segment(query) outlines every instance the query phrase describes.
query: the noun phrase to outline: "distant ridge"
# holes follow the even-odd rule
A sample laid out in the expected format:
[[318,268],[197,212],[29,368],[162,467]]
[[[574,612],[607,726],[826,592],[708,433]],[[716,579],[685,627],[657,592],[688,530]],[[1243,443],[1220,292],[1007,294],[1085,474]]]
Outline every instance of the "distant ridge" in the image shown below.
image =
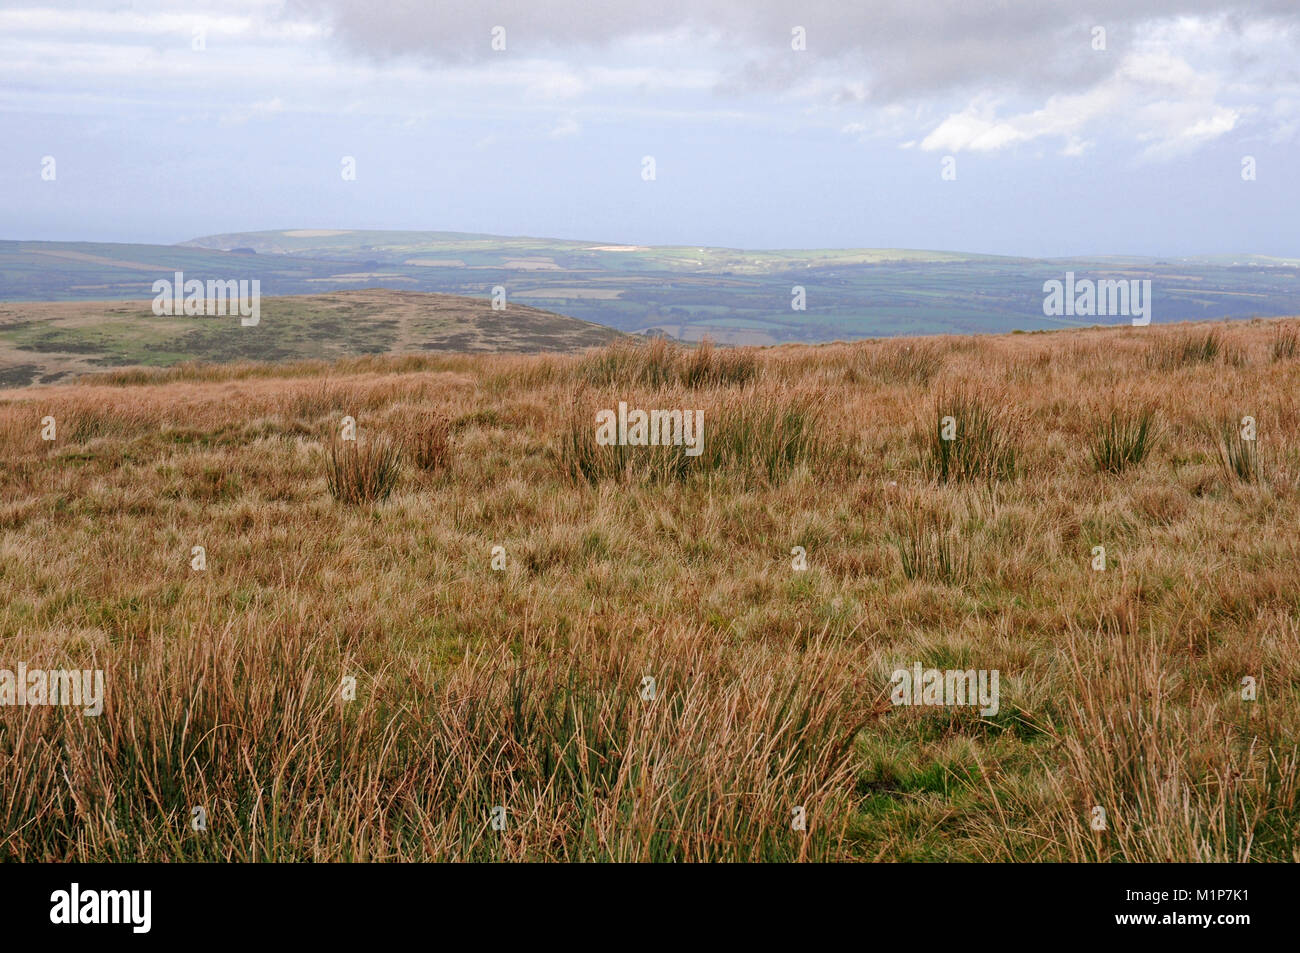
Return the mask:
[[698,246],[650,246],[616,238],[582,240],[500,236],[460,232],[298,228],[210,235],[173,245],[0,241],[0,300],[139,300],[149,296],[153,281],[180,272],[202,279],[259,278],[264,295],[304,295],[347,289],[387,288],[488,298],[498,288],[506,299],[630,333],[649,331],[688,341],[710,338],[719,344],[767,344],[947,333],[993,333],[1118,323],[1113,316],[1083,317],[1086,311],[1044,309],[1046,286],[1072,272],[1082,279],[1150,281],[1153,323],[1283,316],[1300,313],[1300,260],[1253,255],[1196,258],[1113,256],[1046,259],[893,248],[752,250]]

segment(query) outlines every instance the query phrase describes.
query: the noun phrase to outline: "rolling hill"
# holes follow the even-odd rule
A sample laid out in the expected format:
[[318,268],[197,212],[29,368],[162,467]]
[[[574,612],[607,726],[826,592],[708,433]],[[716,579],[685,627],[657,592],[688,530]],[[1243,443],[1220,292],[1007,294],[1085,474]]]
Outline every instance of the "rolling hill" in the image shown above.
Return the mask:
[[626,332],[656,331],[688,342],[708,337],[724,345],[811,342],[922,334],[987,333],[1126,323],[1125,317],[1045,316],[1044,283],[1072,273],[1094,279],[1150,280],[1154,323],[1300,314],[1300,260],[1256,256],[1161,259],[1116,256],[1066,259],[1040,259],[887,248],[754,250],[683,246],[651,246],[447,232],[296,229],[214,235],[172,245],[0,241],[0,301],[141,299],[150,296],[153,281],[179,272],[202,279],[258,278],[264,295],[302,295],[372,287],[486,297],[499,287],[512,303],[526,304]]
[[597,325],[520,304],[508,303],[506,309],[494,312],[489,301],[442,294],[370,289],[262,299],[259,324],[245,328],[237,317],[160,317],[153,314],[150,301],[0,303],[0,386],[48,383],[83,372],[130,366],[167,366],[185,361],[225,362],[245,360],[276,361],[337,358],[351,355],[420,353],[429,351],[490,352],[574,351],[614,341],[620,333]]

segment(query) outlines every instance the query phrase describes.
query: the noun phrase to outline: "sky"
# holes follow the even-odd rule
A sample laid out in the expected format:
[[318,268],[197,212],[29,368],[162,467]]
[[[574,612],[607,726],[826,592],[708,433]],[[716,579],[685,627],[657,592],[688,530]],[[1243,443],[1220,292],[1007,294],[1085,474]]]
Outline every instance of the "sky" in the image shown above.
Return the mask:
[[473,0],[277,0],[85,2],[0,1],[0,239],[170,243],[213,233],[292,228],[430,229],[629,243],[771,248],[899,247],[1032,256],[1256,254],[1300,257],[1300,1],[1100,0],[1086,4],[1033,0],[636,0]]

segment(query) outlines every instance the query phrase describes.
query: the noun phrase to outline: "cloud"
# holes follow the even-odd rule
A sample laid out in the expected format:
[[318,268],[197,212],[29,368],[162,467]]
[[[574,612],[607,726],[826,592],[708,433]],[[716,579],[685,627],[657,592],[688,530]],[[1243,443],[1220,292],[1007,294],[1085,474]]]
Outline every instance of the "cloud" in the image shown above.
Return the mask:
[[267,119],[284,112],[285,106],[279,97],[268,100],[254,102],[245,107],[236,108],[223,114],[220,120],[223,125],[233,125],[244,124],[251,120],[258,120]]
[[[529,62],[542,74],[523,91],[527,98],[556,100],[653,91],[703,89],[718,97],[762,102],[769,108],[796,101],[827,110],[827,122],[847,136],[919,143],[923,150],[995,152],[1029,142],[1058,140],[1061,155],[1078,157],[1106,132],[1122,132],[1148,159],[1173,156],[1233,132],[1250,115],[1272,127],[1271,138],[1290,137],[1300,110],[1268,111],[1267,99],[1300,95],[1300,6],[1293,0],[1094,0],[1086,10],[1028,0],[988,3],[971,0],[881,0],[855,5],[836,0],[675,0],[592,4],[587,0],[505,0],[488,6],[474,0],[374,5],[368,0],[289,0],[287,11],[321,25],[345,50],[383,63],[407,57],[440,69],[450,64],[495,75]],[[792,48],[793,28],[803,27],[807,49]],[[505,50],[492,48],[495,27],[504,29]],[[1104,48],[1097,48],[1097,28],[1104,30]],[[688,87],[672,82],[690,71]]]
[[550,132],[549,137],[553,139],[558,139],[576,135],[580,132],[581,127],[574,117],[570,116],[561,119],[557,124]]
[[[533,111],[533,128],[560,139],[574,136],[575,114],[625,122],[741,122],[842,134],[852,142],[937,151],[995,153],[1032,143],[1071,158],[1121,136],[1144,159],[1168,159],[1231,134],[1271,142],[1291,142],[1300,130],[1300,6],[1289,0],[1093,0],[1087,12],[1032,0],[881,0],[855,5],[836,0],[643,0],[592,4],[587,0],[502,0],[486,6],[479,0],[224,0],[144,0],[127,9],[113,0],[32,0],[33,6],[0,12],[0,105],[14,111],[102,111],[106,88],[114,91],[115,108],[202,107],[231,125],[283,114],[382,116],[392,127],[411,129],[432,117],[512,121]],[[206,52],[190,49],[194,24],[207,27]],[[805,27],[807,49],[792,49],[791,29]],[[1106,49],[1094,49],[1093,28],[1106,30]],[[495,26],[503,27],[504,49],[492,49]]]
[[1197,72],[1188,62],[1165,51],[1144,50],[1126,55],[1112,75],[1081,94],[1051,97],[1040,109],[1000,116],[992,103],[978,100],[941,121],[921,142],[921,149],[954,153],[962,151],[989,152],[1044,138],[1061,138],[1064,156],[1080,155],[1087,147],[1086,130],[1122,133],[1145,145],[1141,155],[1147,159],[1167,158],[1184,153],[1235,129],[1244,111],[1218,103],[1224,83],[1216,74]]
[[[671,0],[591,4],[588,0],[504,0],[486,6],[478,0],[374,4],[371,0],[290,0],[287,10],[324,19],[338,41],[357,52],[377,57],[410,55],[441,62],[487,61],[505,56],[553,56],[581,64],[600,51],[636,46],[640,53],[667,57],[687,51],[706,54],[723,74],[727,89],[765,89],[789,85],[829,64],[842,73],[868,102],[891,102],[969,87],[1050,94],[1079,90],[1095,84],[1113,65],[1092,50],[1092,28],[1105,27],[1109,53],[1123,55],[1152,30],[1164,30],[1170,40],[1194,40],[1197,28],[1211,38],[1289,35],[1293,55],[1300,32],[1300,10],[1293,0],[1093,0],[1085,11],[1034,0],[1008,0],[996,4],[966,0],[881,0],[853,5],[837,0]],[[807,50],[793,51],[790,32],[796,25],[806,29]],[[492,50],[492,28],[505,29],[506,51]]]

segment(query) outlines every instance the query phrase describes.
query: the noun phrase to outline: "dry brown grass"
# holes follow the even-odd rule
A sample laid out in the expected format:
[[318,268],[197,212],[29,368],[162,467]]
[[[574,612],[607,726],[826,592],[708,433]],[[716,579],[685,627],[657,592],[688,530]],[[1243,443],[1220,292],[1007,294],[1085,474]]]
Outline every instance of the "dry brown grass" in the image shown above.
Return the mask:
[[445,415],[423,411],[415,411],[406,418],[402,439],[406,455],[414,465],[422,470],[434,473],[441,471],[448,465],[451,452],[451,422]]
[[[0,667],[104,668],[109,696],[101,718],[48,707],[0,707],[0,858],[32,860],[262,859],[797,860],[802,859],[1293,860],[1300,845],[1300,602],[1299,365],[1279,349],[1293,322],[1250,322],[1207,329],[1156,327],[737,351],[626,346],[575,356],[354,359],[332,368],[199,367],[0,393]],[[705,455],[663,480],[635,449],[588,446],[589,413],[617,404],[705,409]],[[356,417],[362,444],[401,447],[404,467],[386,501],[341,507],[331,495],[326,461],[343,415]],[[1001,711],[890,706],[890,671],[912,665],[1001,671]],[[972,395],[993,454],[962,479],[939,479],[929,434],[953,394]],[[1098,469],[1094,441],[1114,409],[1151,411],[1162,434],[1136,465]],[[1268,463],[1248,480],[1224,460],[1220,422],[1254,416]],[[189,828],[194,806],[207,809],[208,831]],[[793,808],[807,808],[807,832],[790,828]],[[58,440],[41,440],[43,417],[56,418]],[[1107,549],[1106,572],[1089,566],[1096,545]],[[195,545],[206,547],[207,569],[190,568]],[[1258,699],[1242,700],[1242,678],[1256,679]],[[1105,808],[1107,829],[1090,829],[1093,808]],[[489,824],[493,806],[506,808],[503,831]],[[792,567],[792,548],[806,551],[807,570]]]

